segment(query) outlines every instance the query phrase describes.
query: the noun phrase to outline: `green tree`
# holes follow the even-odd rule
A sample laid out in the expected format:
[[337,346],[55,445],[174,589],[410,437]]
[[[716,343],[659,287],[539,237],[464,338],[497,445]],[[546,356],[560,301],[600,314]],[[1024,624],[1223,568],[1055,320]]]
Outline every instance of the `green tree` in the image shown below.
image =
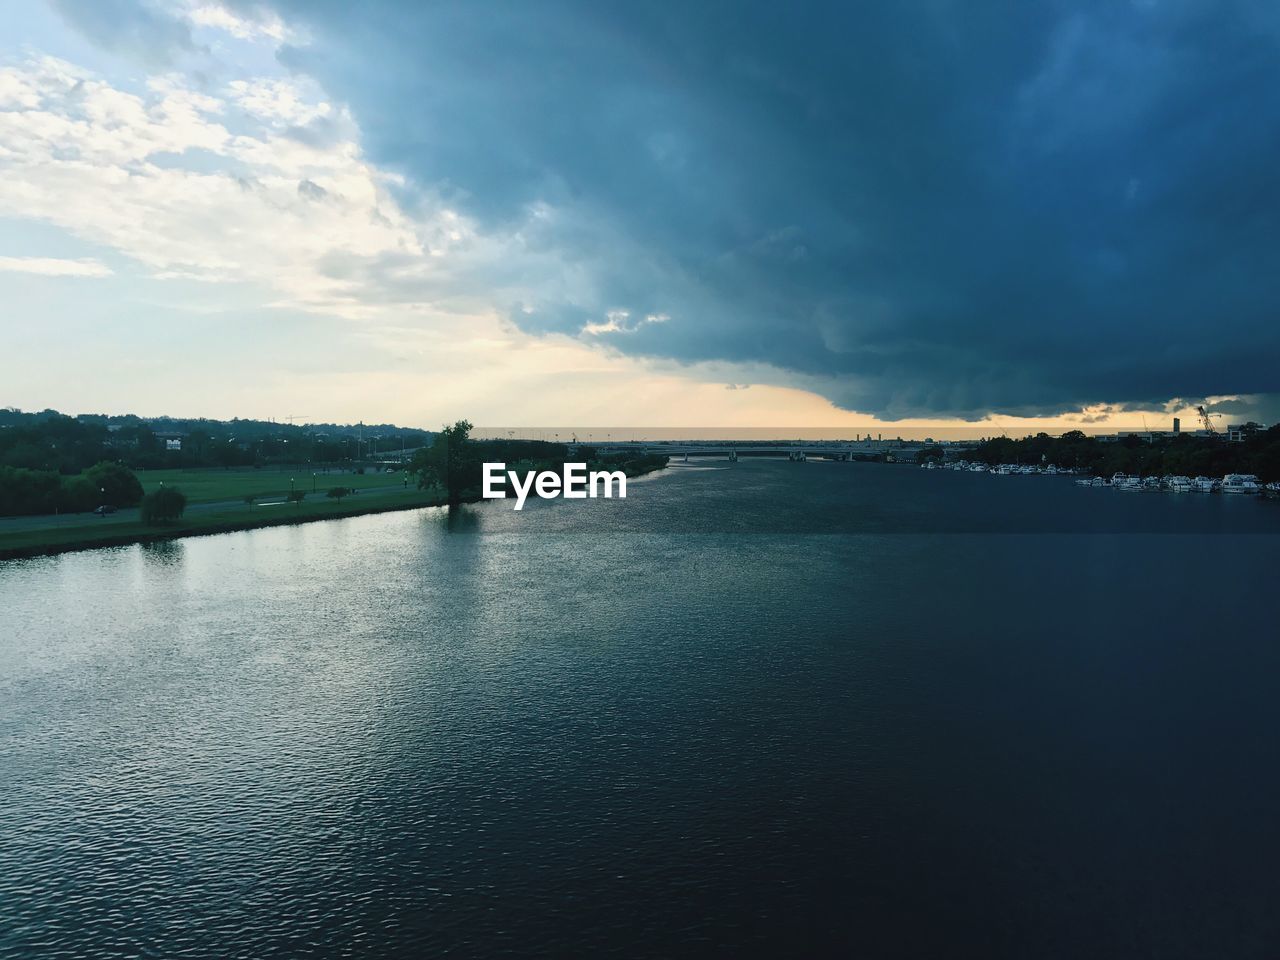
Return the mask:
[[[61,499],[66,493],[66,488],[55,471],[40,471],[4,466],[0,466],[0,516],[31,515],[54,512],[68,507]],[[91,509],[91,507],[78,507],[78,509]]]
[[289,492],[288,497],[289,501],[299,505],[304,499],[306,495],[306,491],[302,490],[294,490]]
[[342,498],[351,493],[350,489],[343,486],[338,486],[328,489],[326,497],[337,500],[340,504]]
[[120,464],[107,461],[102,461],[85,471],[85,477],[100,493],[100,503],[120,507],[136,506],[143,498],[143,490],[140,482],[132,471]]
[[479,484],[479,461],[475,456],[470,434],[473,426],[469,421],[460,420],[451,426],[446,426],[438,433],[430,447],[421,449],[415,453],[410,465],[410,470],[418,476],[418,489],[424,489],[437,483],[446,490],[450,502],[459,502],[465,489]]
[[143,497],[141,503],[140,515],[143,522],[149,524],[160,524],[173,521],[181,517],[187,503],[187,497],[177,487],[162,487]]

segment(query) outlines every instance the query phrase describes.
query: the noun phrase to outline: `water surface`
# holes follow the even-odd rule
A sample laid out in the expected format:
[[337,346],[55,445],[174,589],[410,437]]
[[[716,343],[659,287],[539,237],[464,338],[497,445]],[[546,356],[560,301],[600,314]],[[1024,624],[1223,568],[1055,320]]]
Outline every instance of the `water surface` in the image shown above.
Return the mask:
[[1274,607],[1280,503],[1078,489],[1062,478],[980,476],[874,465],[749,462],[682,468],[631,485],[629,499],[414,511],[0,564],[0,955],[19,957],[553,956],[854,955],[869,957],[1275,956],[1280,735]]

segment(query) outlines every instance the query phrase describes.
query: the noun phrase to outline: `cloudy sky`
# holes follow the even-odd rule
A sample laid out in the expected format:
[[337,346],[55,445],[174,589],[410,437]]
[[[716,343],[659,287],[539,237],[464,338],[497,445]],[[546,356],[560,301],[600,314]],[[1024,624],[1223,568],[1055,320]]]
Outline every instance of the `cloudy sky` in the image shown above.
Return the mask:
[[484,424],[802,426],[972,424],[976,427],[1157,425],[1205,398],[1229,420],[1280,416],[1280,6],[1270,0],[1050,2],[753,3],[396,3],[59,0],[47,6],[0,1],[0,405],[81,411],[382,421],[428,426],[462,415]]

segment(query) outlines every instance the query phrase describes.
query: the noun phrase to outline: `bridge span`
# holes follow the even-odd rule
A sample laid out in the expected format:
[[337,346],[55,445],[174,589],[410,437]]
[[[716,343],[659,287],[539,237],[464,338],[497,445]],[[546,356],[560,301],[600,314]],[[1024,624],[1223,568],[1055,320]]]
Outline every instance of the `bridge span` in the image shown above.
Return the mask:
[[659,441],[655,442],[627,441],[602,444],[583,444],[604,453],[626,453],[667,455],[673,458],[736,458],[750,457],[800,459],[821,459],[843,461],[891,456],[897,459],[914,461],[918,452],[928,445],[919,442],[870,440],[853,442],[807,441],[788,442],[784,441]]

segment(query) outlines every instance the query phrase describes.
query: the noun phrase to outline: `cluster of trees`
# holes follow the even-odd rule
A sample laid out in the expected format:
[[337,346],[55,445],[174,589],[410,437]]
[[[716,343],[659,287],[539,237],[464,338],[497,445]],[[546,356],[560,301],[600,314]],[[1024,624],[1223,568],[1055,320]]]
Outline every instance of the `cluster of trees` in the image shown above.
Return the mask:
[[1222,476],[1228,473],[1253,473],[1264,482],[1280,479],[1280,424],[1265,430],[1251,424],[1243,442],[1192,436],[1158,437],[1149,442],[1143,436],[1128,436],[1116,441],[1102,441],[1073,430],[1057,438],[1044,433],[1015,440],[1007,437],[991,438],[980,443],[965,453],[967,459],[994,465],[1005,463],[1039,464],[1052,463],[1062,467],[1080,467],[1095,475],[1109,476],[1117,472],[1142,476],[1157,475]]
[[[112,416],[91,414],[69,417],[51,409],[32,414],[11,408],[0,411],[0,465],[72,475],[101,460],[121,461],[133,469],[205,467],[237,467],[287,463],[344,464],[377,458],[378,452],[419,447],[431,441],[431,432],[391,425],[278,424],[269,421],[154,418],[145,420],[132,415]],[[165,433],[181,434],[181,450],[167,450]]]
[[430,446],[418,450],[410,462],[410,472],[416,476],[419,489],[438,489],[451,504],[478,497],[482,486],[482,465],[486,462],[506,462],[507,469],[522,472],[560,469],[565,462],[585,462],[592,469],[622,469],[630,476],[663,466],[668,458],[663,455],[600,454],[595,448],[583,445],[576,448],[571,455],[569,445],[545,441],[504,439],[476,440],[470,437],[473,426],[469,421],[461,420],[441,428]]
[[103,461],[74,476],[66,476],[54,471],[25,469],[0,465],[0,516],[17,516],[90,511],[101,505],[128,507],[137,505],[143,498],[142,486],[135,474],[120,464]]

